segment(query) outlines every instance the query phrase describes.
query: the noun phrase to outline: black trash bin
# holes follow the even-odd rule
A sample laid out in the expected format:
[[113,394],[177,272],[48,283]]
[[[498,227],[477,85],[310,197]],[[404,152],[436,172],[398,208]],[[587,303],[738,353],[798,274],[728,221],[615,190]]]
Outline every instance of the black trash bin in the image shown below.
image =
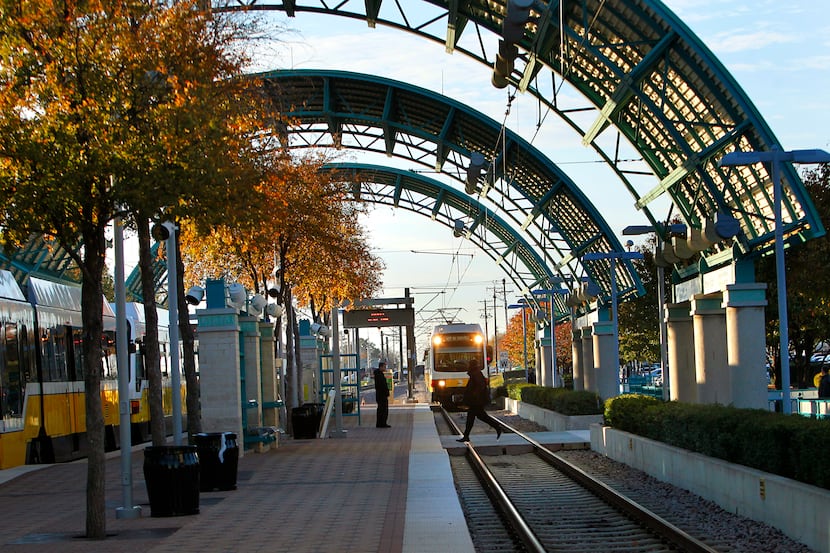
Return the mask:
[[200,491],[209,492],[216,489],[223,491],[236,489],[239,449],[236,433],[230,432],[222,433],[199,433],[194,435],[194,441],[199,455],[200,473]]
[[317,433],[322,415],[323,408],[323,404],[313,403],[305,403],[300,407],[292,408],[292,420],[291,418],[294,439],[312,439],[317,437]]
[[188,445],[180,446],[149,446],[145,448],[143,469],[151,510],[151,517],[161,517],[199,514],[200,471],[197,447]]

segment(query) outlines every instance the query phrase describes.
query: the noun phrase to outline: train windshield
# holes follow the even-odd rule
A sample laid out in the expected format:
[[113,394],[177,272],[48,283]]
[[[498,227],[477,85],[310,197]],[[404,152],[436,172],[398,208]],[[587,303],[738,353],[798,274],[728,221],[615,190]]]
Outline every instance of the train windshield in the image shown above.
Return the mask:
[[482,369],[484,363],[483,350],[483,338],[480,333],[470,332],[456,333],[435,334],[432,341],[433,355],[433,367],[436,372],[466,372],[472,364]]
[[483,359],[482,354],[465,352],[448,352],[446,353],[437,353],[435,359],[435,370],[438,372],[466,372],[472,363],[479,367],[483,367]]

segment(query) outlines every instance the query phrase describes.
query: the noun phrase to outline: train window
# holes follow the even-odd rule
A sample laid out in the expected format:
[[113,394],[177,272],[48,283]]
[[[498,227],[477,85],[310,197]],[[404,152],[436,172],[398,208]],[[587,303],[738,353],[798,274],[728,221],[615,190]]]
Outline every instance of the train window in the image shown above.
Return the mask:
[[106,332],[102,338],[102,347],[103,377],[106,379],[117,379],[117,354],[115,342],[115,335],[111,332]]
[[23,395],[19,350],[18,331],[17,325],[6,323],[4,327],[4,347],[0,348],[5,354],[0,361],[0,412],[3,417],[18,417],[22,415]]
[[66,380],[67,375],[66,334],[64,327],[60,326],[44,330],[42,337],[43,380],[47,381],[55,381]]
[[167,350],[167,343],[159,343],[160,355],[160,370],[163,376],[166,377],[169,375],[169,354]]
[[83,346],[83,334],[82,329],[73,328],[72,331],[72,350],[71,363],[68,367],[70,374],[72,380],[85,380],[84,371]]

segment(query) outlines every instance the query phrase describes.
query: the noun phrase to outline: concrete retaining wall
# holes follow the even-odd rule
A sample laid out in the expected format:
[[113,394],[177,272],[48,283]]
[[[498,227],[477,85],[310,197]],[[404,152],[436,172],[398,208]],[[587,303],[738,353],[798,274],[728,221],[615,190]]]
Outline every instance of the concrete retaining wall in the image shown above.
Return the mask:
[[550,431],[557,432],[573,430],[588,430],[592,424],[601,424],[604,416],[600,415],[566,416],[525,402],[514,400],[510,398],[504,398],[504,408],[516,414],[525,419],[530,420],[544,426]]
[[643,471],[660,480],[685,489],[714,502],[726,510],[773,526],[792,538],[818,551],[830,552],[830,491],[742,466],[729,463],[597,424],[591,424],[590,431],[592,449],[614,460]]

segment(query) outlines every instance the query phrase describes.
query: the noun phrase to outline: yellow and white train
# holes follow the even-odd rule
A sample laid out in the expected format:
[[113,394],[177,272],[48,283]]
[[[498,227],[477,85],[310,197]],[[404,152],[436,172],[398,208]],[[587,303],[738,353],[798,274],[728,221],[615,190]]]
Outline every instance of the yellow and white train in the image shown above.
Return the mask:
[[435,327],[430,340],[429,357],[425,371],[425,379],[428,392],[431,393],[431,401],[440,403],[447,408],[463,406],[463,394],[469,378],[467,371],[472,364],[484,371],[486,367],[486,341],[480,325],[452,323]]
[[[84,457],[87,453],[84,380],[82,358],[81,287],[29,277],[25,296],[9,271],[0,271],[0,470],[26,464],[61,462]],[[143,305],[128,302],[126,312],[129,337],[129,397],[132,442],[146,441],[149,433],[148,386],[142,353],[142,344],[145,333]],[[101,390],[107,451],[119,448],[118,372],[115,348],[115,314],[110,305],[104,302],[103,368]],[[163,401],[166,418],[172,416],[172,395],[168,374],[170,348],[167,311],[159,309],[159,336],[163,381]]]

